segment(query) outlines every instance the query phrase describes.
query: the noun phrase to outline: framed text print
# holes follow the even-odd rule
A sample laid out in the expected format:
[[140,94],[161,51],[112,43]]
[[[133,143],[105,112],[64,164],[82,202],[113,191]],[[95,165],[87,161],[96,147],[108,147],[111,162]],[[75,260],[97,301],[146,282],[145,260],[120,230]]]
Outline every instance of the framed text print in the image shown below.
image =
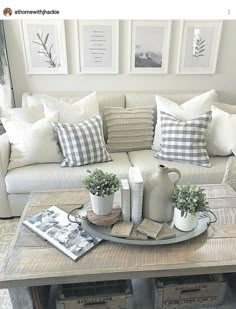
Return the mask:
[[169,47],[170,43],[171,27],[171,21],[131,21],[131,48],[129,70],[130,73],[141,74],[166,74],[168,70]]
[[106,20],[104,21],[97,20],[93,21],[86,21],[82,20],[84,21],[79,21],[79,36],[80,58],[80,72],[86,74],[117,74],[119,70],[118,68],[119,58],[119,22],[117,21]]
[[182,74],[214,74],[216,67],[221,35],[222,25],[223,21],[182,21],[181,26],[181,32],[179,50],[177,69],[177,73]]
[[28,74],[67,74],[67,60],[66,47],[65,34],[64,21],[54,20],[22,20],[22,33],[26,66],[26,70]]

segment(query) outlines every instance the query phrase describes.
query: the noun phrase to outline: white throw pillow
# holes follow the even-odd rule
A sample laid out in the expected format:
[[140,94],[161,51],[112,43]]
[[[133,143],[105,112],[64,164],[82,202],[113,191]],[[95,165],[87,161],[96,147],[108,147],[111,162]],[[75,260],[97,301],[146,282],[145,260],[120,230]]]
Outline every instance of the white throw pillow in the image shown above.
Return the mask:
[[99,115],[99,110],[96,92],[93,93],[78,101],[73,104],[66,103],[58,100],[55,98],[46,95],[42,95],[42,104],[43,102],[45,116],[47,117],[56,112],[58,112],[59,122],[66,123],[71,123],[71,124],[83,122],[84,121],[95,116]]
[[214,106],[211,107],[212,113],[212,121],[207,137],[207,150],[210,155],[215,156],[219,155],[220,156],[226,156],[236,152],[236,114],[230,114]]
[[22,99],[22,107],[32,107],[36,106],[41,105],[43,109],[43,107],[41,98],[42,94],[40,93],[34,93],[30,94],[23,94]]
[[9,115],[12,120],[21,121],[31,123],[33,123],[45,117],[44,114],[43,106],[42,104],[37,106],[27,107],[27,106],[20,108],[9,109],[8,111]]
[[181,120],[187,121],[200,115],[206,113],[211,110],[212,103],[217,101],[217,95],[214,89],[193,98],[187,101],[180,105],[166,98],[156,95],[157,117],[157,121],[152,149],[155,150],[159,150],[161,141],[161,132],[160,111],[165,112]]
[[42,119],[38,121],[33,124],[25,122],[12,120],[11,119],[1,118],[4,127],[8,136],[11,146],[11,154],[8,169],[9,170],[14,168],[37,163],[62,162],[63,158],[62,154],[57,143],[57,138],[55,133],[52,127],[51,122],[58,121],[58,116],[59,115],[55,114],[50,117]]

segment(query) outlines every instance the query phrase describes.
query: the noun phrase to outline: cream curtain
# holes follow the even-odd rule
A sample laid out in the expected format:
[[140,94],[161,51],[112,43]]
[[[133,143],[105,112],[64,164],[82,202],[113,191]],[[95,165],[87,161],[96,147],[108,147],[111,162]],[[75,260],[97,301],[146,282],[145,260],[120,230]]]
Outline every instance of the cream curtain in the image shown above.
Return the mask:
[[0,117],[6,117],[8,114],[8,109],[13,107],[13,96],[11,82],[10,74],[7,56],[6,43],[5,38],[3,21],[0,21]]

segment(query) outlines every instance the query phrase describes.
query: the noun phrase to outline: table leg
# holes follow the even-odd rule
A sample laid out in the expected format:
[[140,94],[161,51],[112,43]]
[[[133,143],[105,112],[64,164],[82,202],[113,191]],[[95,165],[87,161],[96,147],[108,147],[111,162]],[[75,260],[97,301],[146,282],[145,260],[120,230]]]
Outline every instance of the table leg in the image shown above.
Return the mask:
[[50,290],[50,286],[37,286],[35,287],[27,287],[13,288],[9,288],[9,292],[12,304],[13,309],[47,309],[49,294]]

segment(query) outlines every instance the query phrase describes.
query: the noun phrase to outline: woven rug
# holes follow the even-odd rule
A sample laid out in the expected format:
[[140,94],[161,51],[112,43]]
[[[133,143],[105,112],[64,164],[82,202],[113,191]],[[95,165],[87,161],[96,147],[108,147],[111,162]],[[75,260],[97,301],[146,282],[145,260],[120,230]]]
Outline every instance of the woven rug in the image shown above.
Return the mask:
[[228,160],[226,165],[225,172],[222,183],[224,184],[225,183],[232,187],[236,192],[236,157],[234,156],[230,156]]
[[[16,229],[19,219],[14,219],[10,220],[0,220],[0,270],[1,270],[3,262],[4,259],[6,255],[10,244]],[[12,309],[11,301],[10,300],[8,290],[0,290],[0,308],[3,309]]]

